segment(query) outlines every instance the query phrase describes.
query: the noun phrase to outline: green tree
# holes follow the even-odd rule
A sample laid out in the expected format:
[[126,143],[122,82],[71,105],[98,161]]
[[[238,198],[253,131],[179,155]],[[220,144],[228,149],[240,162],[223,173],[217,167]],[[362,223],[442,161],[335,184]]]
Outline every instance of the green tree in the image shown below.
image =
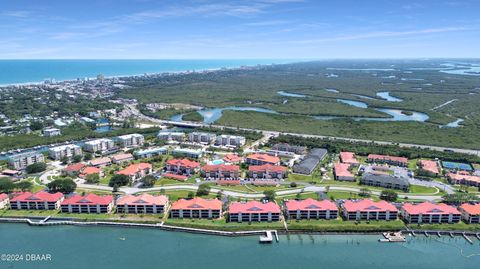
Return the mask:
[[155,185],[156,179],[155,177],[151,175],[148,175],[144,177],[141,180],[142,184],[143,182],[143,187],[150,188],[148,187],[153,187]]
[[210,191],[210,186],[208,184],[204,183],[204,184],[199,185],[199,187],[198,187],[196,195],[199,196],[205,196],[209,195]]
[[112,187],[114,187],[116,184],[117,187],[124,186],[128,185],[130,183],[130,179],[128,176],[120,174],[117,174],[113,175],[109,182],[109,186]]
[[82,161],[82,156],[80,155],[77,155],[73,156],[72,160],[74,163],[78,163]]
[[273,201],[275,200],[276,195],[274,190],[265,190],[263,193],[265,197],[266,200]]
[[395,202],[398,198],[398,193],[392,190],[383,190],[380,195],[380,199],[391,202]]
[[67,156],[63,156],[60,160],[63,165],[64,163],[64,165],[69,163],[69,158]]
[[371,192],[370,189],[366,188],[361,188],[359,194],[360,197],[369,197],[371,196]]
[[84,159],[86,161],[92,160],[93,157],[91,153],[87,152],[86,154],[85,152]]
[[26,167],[26,171],[28,174],[37,173],[45,171],[47,167],[46,163],[42,162],[38,162],[30,165]]
[[8,178],[0,178],[0,193],[9,193],[15,189],[15,184]]
[[100,179],[100,175],[97,173],[93,174],[88,174],[85,178],[86,182],[92,184],[94,184],[99,183]]
[[42,129],[44,126],[44,124],[42,122],[38,121],[33,121],[32,123],[31,121],[30,128],[33,132],[34,131]]
[[15,188],[25,192],[31,190],[32,186],[33,186],[32,182],[31,182],[27,180],[23,180],[16,183],[15,184]]
[[193,192],[189,192],[187,198],[189,199],[193,199],[195,197],[195,193]]
[[48,189],[52,192],[60,192],[66,194],[71,193],[75,190],[77,185],[76,184],[72,179],[66,178],[64,179],[56,179],[47,184]]

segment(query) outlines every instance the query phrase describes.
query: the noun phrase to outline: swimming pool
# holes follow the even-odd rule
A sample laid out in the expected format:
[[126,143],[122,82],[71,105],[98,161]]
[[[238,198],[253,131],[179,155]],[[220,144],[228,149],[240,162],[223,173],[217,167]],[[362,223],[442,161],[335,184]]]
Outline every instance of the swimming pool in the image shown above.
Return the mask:
[[224,164],[224,161],[220,159],[215,159],[217,160],[213,160],[211,163],[215,165]]

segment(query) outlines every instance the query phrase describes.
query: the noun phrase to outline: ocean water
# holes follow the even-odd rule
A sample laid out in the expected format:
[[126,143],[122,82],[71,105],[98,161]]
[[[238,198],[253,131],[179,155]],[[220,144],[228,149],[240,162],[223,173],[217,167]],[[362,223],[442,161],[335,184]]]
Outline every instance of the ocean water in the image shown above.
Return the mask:
[[18,261],[14,262],[0,261],[0,268],[97,268],[108,269],[135,268],[210,269],[223,268],[234,269],[257,268],[269,269],[298,268],[306,269],[313,268],[327,268],[343,269],[358,268],[381,269],[402,269],[406,268],[425,269],[477,268],[480,263],[480,247],[478,239],[472,239],[474,244],[469,244],[461,237],[409,237],[406,243],[381,243],[377,241],[382,235],[300,235],[280,236],[280,242],[264,245],[258,244],[258,236],[240,237],[235,238],[162,231],[151,229],[96,227],[55,226],[45,227],[32,227],[25,224],[0,224],[0,239],[2,243],[1,254],[51,254],[52,261]]
[[55,79],[56,81],[71,80],[79,78],[92,78],[102,73],[105,77],[118,76],[141,75],[145,73],[152,73],[171,72],[214,69],[225,67],[229,68],[247,65],[268,64],[276,63],[278,64],[290,62],[294,60],[250,59],[223,59],[221,60],[0,60],[0,85],[39,82],[49,79]]

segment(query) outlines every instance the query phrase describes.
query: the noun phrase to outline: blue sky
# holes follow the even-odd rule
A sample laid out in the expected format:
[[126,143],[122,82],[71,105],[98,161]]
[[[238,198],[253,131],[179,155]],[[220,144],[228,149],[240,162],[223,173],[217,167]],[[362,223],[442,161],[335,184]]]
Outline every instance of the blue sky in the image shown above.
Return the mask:
[[390,0],[284,0],[224,1],[192,0],[188,1],[112,0],[53,1],[49,0],[0,0],[0,59],[72,58],[87,59],[99,58],[104,59],[127,58],[135,59],[198,58],[261,58],[302,59],[349,58],[412,58],[443,57],[480,57],[480,0],[422,0],[418,1]]

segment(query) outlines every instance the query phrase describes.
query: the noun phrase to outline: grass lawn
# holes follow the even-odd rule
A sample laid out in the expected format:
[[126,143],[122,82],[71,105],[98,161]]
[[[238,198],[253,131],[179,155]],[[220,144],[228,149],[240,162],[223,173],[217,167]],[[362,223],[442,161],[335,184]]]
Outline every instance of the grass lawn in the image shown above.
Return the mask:
[[0,210],[0,217],[48,217],[46,216],[69,218],[75,218],[81,220],[102,220],[123,221],[146,222],[156,223],[161,221],[163,217],[163,214],[155,214],[157,215],[149,214],[116,214],[112,213],[106,214],[88,214],[66,213],[62,213],[57,210]]
[[253,230],[276,229],[283,229],[283,224],[281,221],[275,222],[258,222],[246,223],[228,222],[224,219],[206,220],[208,219],[167,219],[165,223],[167,225],[171,225],[185,227],[205,229],[221,230],[228,231],[236,231]]
[[155,186],[172,185],[185,184],[189,184],[194,183],[194,179],[191,179],[191,178],[186,181],[181,181],[164,177],[155,181]]
[[458,222],[460,223],[450,224],[423,224],[419,225],[415,224],[408,224],[407,226],[412,229],[436,230],[458,230],[471,231],[475,231],[480,232],[480,224],[467,224],[463,222]]
[[359,222],[351,221],[345,221],[339,218],[334,220],[291,220],[287,221],[289,231],[290,230],[312,231],[339,232],[358,232],[393,231],[400,230],[405,227],[404,223],[400,220],[390,221],[363,221]]

